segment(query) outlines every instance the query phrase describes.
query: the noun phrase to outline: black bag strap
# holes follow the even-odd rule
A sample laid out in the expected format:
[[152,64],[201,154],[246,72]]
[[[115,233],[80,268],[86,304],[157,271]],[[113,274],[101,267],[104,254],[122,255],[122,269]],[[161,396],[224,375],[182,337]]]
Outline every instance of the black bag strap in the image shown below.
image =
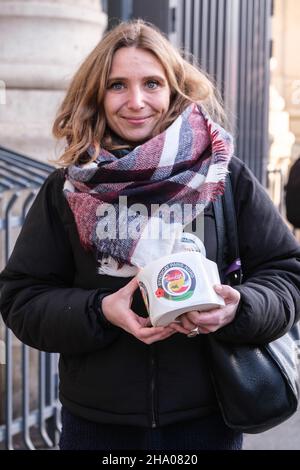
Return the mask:
[[231,181],[230,174],[228,174],[225,183],[225,189],[224,194],[213,203],[215,216],[217,239],[217,261],[220,271],[222,282],[226,282],[232,285],[236,285],[242,283],[242,270],[239,252],[239,245],[237,224],[235,207]]

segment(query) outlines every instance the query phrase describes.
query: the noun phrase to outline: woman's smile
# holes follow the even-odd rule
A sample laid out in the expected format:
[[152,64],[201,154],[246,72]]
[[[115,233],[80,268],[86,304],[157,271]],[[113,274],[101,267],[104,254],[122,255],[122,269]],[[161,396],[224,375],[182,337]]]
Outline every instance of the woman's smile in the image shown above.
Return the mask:
[[143,125],[146,121],[152,117],[153,116],[147,116],[143,117],[123,117],[127,122],[133,125]]

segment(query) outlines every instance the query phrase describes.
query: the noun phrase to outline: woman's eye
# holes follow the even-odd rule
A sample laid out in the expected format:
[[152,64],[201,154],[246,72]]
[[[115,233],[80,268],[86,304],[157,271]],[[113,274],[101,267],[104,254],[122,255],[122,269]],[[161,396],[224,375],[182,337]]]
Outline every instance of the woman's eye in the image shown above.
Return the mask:
[[150,80],[146,82],[146,86],[150,89],[156,89],[159,85],[158,81],[154,80]]
[[121,82],[115,82],[111,84],[110,84],[108,88],[114,90],[121,90],[124,86],[125,85]]

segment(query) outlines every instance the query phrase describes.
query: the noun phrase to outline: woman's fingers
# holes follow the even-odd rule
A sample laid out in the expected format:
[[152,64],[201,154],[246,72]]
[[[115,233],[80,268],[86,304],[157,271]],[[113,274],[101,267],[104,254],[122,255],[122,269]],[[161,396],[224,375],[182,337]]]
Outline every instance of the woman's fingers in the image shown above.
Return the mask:
[[194,319],[194,313],[196,314],[200,312],[192,311],[181,315],[180,316],[178,319],[179,319],[181,324],[185,330],[186,329],[189,333],[193,328],[195,328],[196,325],[193,319]]
[[238,303],[240,299],[240,295],[239,291],[235,289],[228,285],[215,285],[214,288],[218,295],[219,295],[224,299],[225,303],[225,304],[230,303]]
[[144,318],[139,316],[132,311],[129,311],[125,323],[123,327],[126,331],[134,336],[141,341],[147,344],[151,344],[157,341],[163,340],[173,335],[176,331],[172,327],[168,326],[160,326],[156,327],[152,326],[149,318]]
[[136,337],[138,339],[142,341],[147,344],[152,344],[153,342],[160,341],[166,339],[176,333],[176,332],[173,328],[167,327],[149,327],[147,328],[142,328],[137,332]]
[[[199,333],[210,333],[215,331],[233,321],[240,301],[240,292],[230,286],[224,285],[216,285],[214,287],[216,291],[225,301],[225,306],[208,311],[200,311],[193,310],[179,316],[182,327],[189,332],[196,327],[199,327]],[[177,331],[184,332],[177,327],[174,327]]]
[[[205,334],[212,333],[218,330],[221,326],[219,325],[207,325],[205,326],[198,326],[198,329],[200,333]],[[224,324],[223,326],[225,326]]]
[[169,325],[169,326],[175,330],[176,332],[184,334],[188,334],[190,331],[190,329],[186,329],[182,324],[177,322],[174,322]]

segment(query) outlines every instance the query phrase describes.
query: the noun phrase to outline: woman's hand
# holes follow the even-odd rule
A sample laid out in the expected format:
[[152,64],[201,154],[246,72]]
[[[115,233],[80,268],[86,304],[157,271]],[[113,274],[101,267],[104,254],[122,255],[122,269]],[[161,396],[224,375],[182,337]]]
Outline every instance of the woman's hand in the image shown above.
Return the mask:
[[131,308],[132,298],[135,291],[138,287],[138,282],[136,276],[125,286],[114,293],[104,297],[102,301],[102,311],[108,321],[113,324],[121,328],[143,342],[149,344],[168,338],[176,332],[171,326],[163,327],[152,327],[149,318],[143,318],[136,314]]
[[184,314],[179,317],[180,323],[172,323],[171,326],[179,332],[188,334],[197,327],[199,332],[205,334],[214,332],[233,321],[240,301],[240,293],[235,289],[227,285],[216,285],[214,287],[216,292],[224,299],[225,303],[224,307],[219,308],[205,312],[191,311]]

